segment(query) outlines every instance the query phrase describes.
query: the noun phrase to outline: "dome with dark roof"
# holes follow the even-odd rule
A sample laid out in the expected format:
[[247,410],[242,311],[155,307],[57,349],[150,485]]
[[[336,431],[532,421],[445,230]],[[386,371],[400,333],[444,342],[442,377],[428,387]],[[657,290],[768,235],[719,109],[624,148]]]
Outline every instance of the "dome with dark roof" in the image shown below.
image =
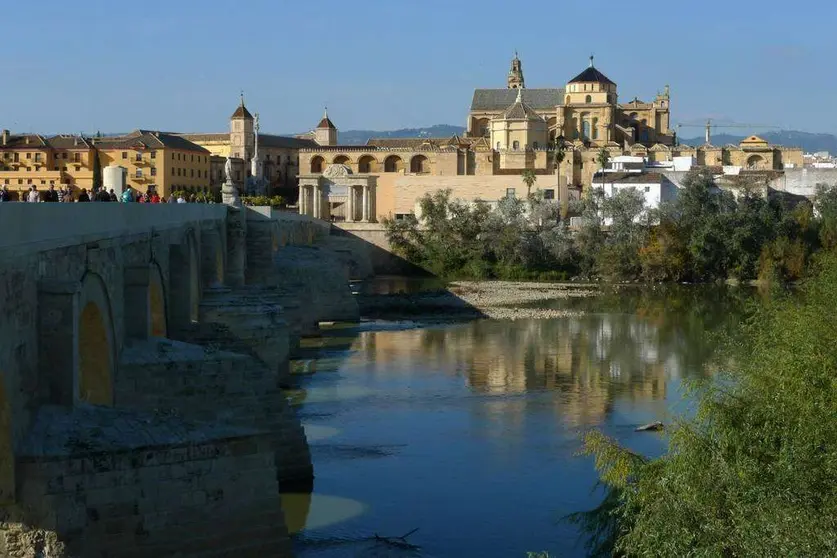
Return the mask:
[[594,67],[593,63],[593,59],[591,56],[590,66],[571,80],[569,83],[598,83],[612,85],[617,85],[604,75],[604,74]]

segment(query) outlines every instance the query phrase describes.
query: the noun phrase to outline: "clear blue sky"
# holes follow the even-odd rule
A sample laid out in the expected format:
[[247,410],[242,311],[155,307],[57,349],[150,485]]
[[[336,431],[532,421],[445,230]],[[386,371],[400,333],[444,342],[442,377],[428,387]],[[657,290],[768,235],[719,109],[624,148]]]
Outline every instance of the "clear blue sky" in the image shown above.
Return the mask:
[[[264,131],[279,133],[303,132],[317,123],[325,103],[338,128],[383,130],[443,123],[464,125],[474,87],[502,87],[514,49],[520,52],[528,87],[560,87],[586,66],[590,53],[596,54],[596,66],[618,84],[621,101],[650,98],[668,82],[672,87],[674,122],[695,122],[708,117],[818,132],[837,132],[837,74],[835,70],[837,4],[832,0],[810,0],[789,8],[752,0],[705,0],[701,2],[634,2],[563,0],[369,0],[247,1],[142,0],[137,2],[42,0],[37,2],[10,0],[3,6],[0,99],[0,127],[26,132],[127,131],[137,127],[183,131],[223,131],[243,88],[249,109],[260,112]],[[683,137],[702,134],[697,127]]]

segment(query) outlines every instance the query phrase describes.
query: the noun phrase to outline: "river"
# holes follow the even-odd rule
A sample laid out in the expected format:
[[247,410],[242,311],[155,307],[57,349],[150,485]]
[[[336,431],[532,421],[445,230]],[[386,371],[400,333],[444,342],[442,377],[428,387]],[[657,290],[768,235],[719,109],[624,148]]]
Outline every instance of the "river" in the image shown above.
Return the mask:
[[[316,477],[313,495],[285,495],[287,517],[299,558],[363,556],[478,557],[527,557],[529,553],[547,553],[551,557],[585,557],[584,541],[576,526],[561,519],[569,513],[594,507],[601,499],[591,459],[577,456],[581,434],[597,427],[626,446],[648,456],[657,456],[666,448],[663,434],[634,432],[635,426],[658,420],[668,423],[690,410],[690,402],[682,398],[684,380],[703,377],[719,333],[735,331],[750,293],[724,287],[627,288],[595,298],[548,301],[547,306],[582,311],[579,316],[548,320],[479,320],[466,323],[423,327],[410,323],[367,322],[326,328],[321,338],[304,340],[302,356],[293,366],[301,375],[299,389],[290,393],[309,435]],[[392,538],[416,530],[406,540],[421,548],[409,549],[368,539],[376,534]]]

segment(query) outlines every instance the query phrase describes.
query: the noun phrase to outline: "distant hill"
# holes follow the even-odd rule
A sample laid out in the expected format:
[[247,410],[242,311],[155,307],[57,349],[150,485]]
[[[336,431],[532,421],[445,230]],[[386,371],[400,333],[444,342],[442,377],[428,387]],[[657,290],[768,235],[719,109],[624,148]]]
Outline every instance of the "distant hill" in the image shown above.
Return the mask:
[[[756,134],[770,143],[785,146],[802,148],[804,152],[809,153],[821,151],[828,151],[833,155],[837,154],[837,136],[830,134],[780,130]],[[737,144],[748,136],[738,136],[726,134],[713,134],[711,139],[714,145]],[[703,137],[687,139],[679,139],[680,143],[695,146],[701,145],[705,142]]]
[[353,130],[343,131],[339,131],[339,143],[343,145],[365,145],[370,138],[408,138],[431,137],[449,137],[455,134],[461,135],[465,132],[465,127],[439,124],[424,128],[408,128],[390,131]]
[[[339,143],[345,145],[365,145],[370,138],[406,138],[429,137],[449,137],[455,134],[462,135],[465,131],[465,127],[441,124],[423,128],[407,128],[390,131],[358,130],[339,131]],[[837,136],[831,134],[781,130],[756,134],[772,144],[796,147],[801,147],[806,154],[821,151],[827,151],[837,156]],[[713,134],[712,141],[714,145],[737,144],[747,137],[727,134]],[[694,138],[680,138],[679,143],[695,146],[701,145],[705,142],[703,136]]]

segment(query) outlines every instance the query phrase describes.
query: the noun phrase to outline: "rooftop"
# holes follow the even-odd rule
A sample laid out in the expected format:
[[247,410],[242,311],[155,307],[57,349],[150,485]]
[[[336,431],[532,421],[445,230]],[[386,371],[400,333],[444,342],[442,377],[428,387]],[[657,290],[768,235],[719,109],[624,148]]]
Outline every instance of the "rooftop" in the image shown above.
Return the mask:
[[530,107],[536,110],[554,110],[556,106],[562,105],[565,92],[564,88],[542,89],[475,89],[470,111],[504,111],[516,101],[517,91],[523,91],[523,101]]
[[590,66],[570,81],[569,83],[597,83],[617,85],[593,66],[593,58],[591,55],[590,60]]
[[164,132],[144,130],[139,129],[124,136],[118,137],[98,138],[94,140],[94,144],[98,147],[107,149],[109,148],[114,149],[123,148],[127,149],[136,148],[150,148],[159,147],[176,149],[186,151],[193,151],[203,153],[209,153],[209,151],[186,138],[180,135]]

